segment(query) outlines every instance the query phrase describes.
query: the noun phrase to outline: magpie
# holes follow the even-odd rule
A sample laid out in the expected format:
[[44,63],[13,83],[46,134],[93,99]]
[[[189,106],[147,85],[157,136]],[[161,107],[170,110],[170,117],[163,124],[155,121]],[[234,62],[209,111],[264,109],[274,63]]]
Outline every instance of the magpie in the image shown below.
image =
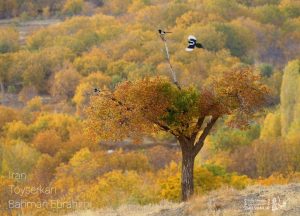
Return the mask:
[[159,29],[158,31],[160,35],[164,35],[169,33],[173,33],[171,32],[167,32],[163,30]]
[[184,50],[189,51],[193,51],[195,47],[200,48],[204,48],[202,44],[201,43],[197,43],[197,40],[195,36],[191,35],[188,37],[188,47]]
[[101,91],[97,88],[94,88],[94,92],[96,93]]
[[163,30],[159,29],[158,31],[162,40],[165,41],[166,41],[165,36],[167,34],[172,32],[167,32]]

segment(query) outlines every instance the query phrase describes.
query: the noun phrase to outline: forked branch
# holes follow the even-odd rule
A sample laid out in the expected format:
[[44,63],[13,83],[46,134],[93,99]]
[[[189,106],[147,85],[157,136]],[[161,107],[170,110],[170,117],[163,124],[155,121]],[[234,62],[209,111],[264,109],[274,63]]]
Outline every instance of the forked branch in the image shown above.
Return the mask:
[[211,120],[204,129],[199,139],[194,146],[193,151],[194,156],[196,156],[203,146],[204,145],[204,141],[208,135],[214,124],[215,124],[219,117],[213,117]]

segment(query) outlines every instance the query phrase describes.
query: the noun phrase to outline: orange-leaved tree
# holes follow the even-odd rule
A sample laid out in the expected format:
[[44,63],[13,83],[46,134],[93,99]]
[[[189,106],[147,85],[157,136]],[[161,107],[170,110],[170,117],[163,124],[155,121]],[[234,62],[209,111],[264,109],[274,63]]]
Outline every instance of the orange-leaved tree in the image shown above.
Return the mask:
[[89,107],[87,110],[87,130],[91,136],[99,140],[107,140],[111,141],[120,140],[127,138],[136,139],[143,137],[143,135],[163,130],[175,136],[180,145],[182,153],[182,173],[181,178],[182,194],[182,198],[185,202],[194,192],[193,177],[194,161],[196,156],[202,148],[205,140],[212,128],[219,118],[229,115],[237,117],[231,119],[235,120],[235,125],[240,125],[248,122],[249,118],[259,109],[265,104],[269,91],[264,85],[260,83],[260,78],[250,67],[240,66],[227,71],[212,79],[208,84],[199,89],[192,86],[184,87],[180,87],[167,79],[162,77],[155,77],[132,81],[126,81],[118,85],[113,91],[107,90],[101,91],[97,96],[93,96]]

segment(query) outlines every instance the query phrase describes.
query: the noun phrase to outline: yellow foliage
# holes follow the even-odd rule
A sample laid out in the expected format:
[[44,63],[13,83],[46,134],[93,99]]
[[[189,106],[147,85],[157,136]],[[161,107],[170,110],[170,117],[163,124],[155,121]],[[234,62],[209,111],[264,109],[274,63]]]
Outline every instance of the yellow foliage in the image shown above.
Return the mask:
[[273,174],[269,177],[265,179],[260,178],[260,179],[257,180],[258,185],[259,184],[268,186],[278,184],[287,184],[289,182],[288,179],[283,176],[284,175],[279,173],[275,173]]
[[179,201],[181,196],[181,185],[180,181],[181,179],[181,175],[179,167],[175,162],[171,162],[166,168],[158,172],[157,181],[160,186],[160,190],[159,194],[162,199],[166,199],[174,201]]
[[194,23],[200,23],[204,17],[204,14],[200,13],[201,12],[192,11],[188,11],[188,12],[177,18],[176,21],[177,26],[184,28],[185,27],[189,27]]
[[78,72],[71,67],[62,70],[56,73],[54,78],[54,82],[51,89],[51,92],[54,97],[60,99],[69,99],[73,97],[75,93],[76,88],[80,81],[81,77],[81,76]]
[[70,161],[71,162],[69,162],[71,166],[76,167],[79,165],[80,165],[84,162],[90,158],[91,158],[91,153],[88,148],[84,148],[82,149],[75,154],[74,155]]
[[52,129],[44,131],[43,131],[37,134],[33,140],[32,143],[33,146],[42,153],[48,154],[52,156],[54,156],[62,147],[62,142],[61,138],[58,134],[58,132]]
[[33,131],[26,125],[21,121],[13,121],[15,122],[7,123],[5,127],[5,132],[6,138],[11,139],[19,139],[23,141],[29,141],[32,139],[33,135]]
[[109,62],[109,58],[107,57],[106,53],[102,50],[98,48],[94,48],[91,51],[84,53],[81,57],[77,57],[74,61],[74,65],[77,70],[78,70],[80,74],[85,75],[85,76],[90,74],[91,73],[99,71],[105,71]]
[[116,0],[112,1],[107,1],[104,8],[102,9],[106,12],[108,12],[114,15],[120,15],[126,12],[127,12],[128,6],[130,5],[131,1],[132,0]]
[[10,199],[11,200],[14,200],[18,198],[16,194],[15,194],[10,191],[10,186],[15,186],[15,184],[13,180],[3,176],[0,176],[0,206],[1,212],[3,211],[7,211],[8,213],[9,207],[8,203]]
[[252,183],[251,179],[244,175],[241,176],[234,174],[231,177],[230,181],[230,185],[235,188],[240,190],[245,188]]
[[38,96],[35,97],[29,101],[28,101],[26,105],[27,105],[27,108],[31,111],[41,111],[42,105],[43,105],[42,100],[42,98]]
[[70,130],[79,126],[80,124],[78,119],[77,119],[73,116],[66,114],[52,113],[46,113],[39,116],[38,117],[32,125],[30,125],[31,130],[38,132],[44,130],[52,129],[57,131],[57,132],[63,141],[68,140],[70,135]]
[[94,72],[96,73],[92,73],[88,76],[81,80],[80,84],[77,86],[75,94],[73,98],[73,100],[76,104],[77,108],[77,114],[81,114],[85,106],[88,105],[90,97],[94,94],[98,94],[94,92],[95,87],[96,88],[100,91],[107,87],[111,82],[111,78],[108,76],[100,72]]
[[145,2],[147,1],[143,0],[133,0],[131,4],[129,5],[128,10],[129,13],[133,13],[138,11],[145,7],[146,6]]
[[3,152],[1,169],[1,173],[6,176],[8,176],[10,172],[21,173],[30,173],[30,172],[36,163],[39,158],[40,154],[40,153],[33,148],[23,142],[19,141],[18,141],[13,145],[2,145],[1,147],[1,151]]
[[281,114],[281,123],[282,135],[286,135],[294,121],[297,121],[297,118],[299,115],[296,111],[298,104],[300,104],[300,98],[298,93],[300,90],[299,84],[300,82],[300,77],[299,73],[300,65],[300,60],[296,60],[289,62],[285,69],[282,82],[280,100],[281,98],[281,104],[280,108]]
[[18,113],[13,109],[7,107],[1,106],[0,107],[0,131],[2,130],[6,123],[8,123],[18,119]]
[[0,27],[0,53],[3,53],[12,52],[17,50],[19,45],[18,42],[19,38],[19,34],[17,30],[11,27]]
[[274,172],[272,175],[267,178],[261,178],[261,177],[256,180],[255,183],[258,184],[267,186],[279,184],[284,184],[295,183],[299,182],[300,178],[300,173],[298,172],[288,172],[287,174],[277,173],[279,172]]
[[126,170],[134,170],[138,172],[142,172],[149,171],[150,169],[150,165],[148,159],[144,154],[136,152],[132,152],[124,153],[120,150],[112,154],[111,157],[108,158],[108,161],[111,167],[115,169]]
[[278,112],[274,113],[269,113],[266,117],[264,121],[260,136],[262,139],[266,138],[270,138],[279,137],[281,134],[281,120],[280,113]]
[[145,57],[145,54],[143,52],[136,49],[132,49],[128,51],[123,55],[123,59],[126,61],[131,62],[142,62]]
[[196,193],[201,193],[216,189],[220,187],[221,187],[224,182],[224,180],[223,178],[219,176],[215,176],[215,175],[205,168],[201,167],[195,167],[194,174],[194,179],[195,189]]
[[64,13],[71,16],[72,15],[76,15],[81,13],[83,9],[84,4],[84,0],[67,0],[63,8],[63,13]]
[[133,171],[129,171],[124,173],[118,170],[107,173],[101,177],[88,189],[84,195],[84,198],[92,203],[93,207],[114,206],[118,206],[122,204],[129,204],[138,203],[142,204],[146,202],[150,202],[153,201],[155,192],[153,187],[149,187],[143,183],[143,178]]

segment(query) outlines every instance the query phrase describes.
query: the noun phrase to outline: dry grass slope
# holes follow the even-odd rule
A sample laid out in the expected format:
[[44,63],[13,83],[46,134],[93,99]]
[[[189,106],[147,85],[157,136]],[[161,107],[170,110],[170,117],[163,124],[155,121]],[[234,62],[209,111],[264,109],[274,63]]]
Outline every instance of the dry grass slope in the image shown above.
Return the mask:
[[214,191],[205,196],[195,198],[189,205],[189,215],[196,216],[242,216],[246,215],[261,216],[300,216],[300,184],[289,184],[287,185],[276,185],[267,187],[265,186],[251,186],[244,190],[240,191],[232,189],[223,189],[218,191]]
[[229,188],[224,188],[220,190],[214,191],[204,196],[195,197],[188,203],[175,203],[163,202],[159,204],[142,206],[134,205],[128,205],[122,206],[117,209],[103,209],[96,211],[77,212],[67,215],[70,216],[300,216],[300,183],[295,184],[267,186],[251,186],[244,190],[240,191]]
[[160,204],[148,205],[144,206],[134,205],[124,205],[120,207],[117,209],[103,209],[96,211],[77,212],[67,215],[70,216],[177,216],[186,215],[186,204],[182,203],[161,202]]

